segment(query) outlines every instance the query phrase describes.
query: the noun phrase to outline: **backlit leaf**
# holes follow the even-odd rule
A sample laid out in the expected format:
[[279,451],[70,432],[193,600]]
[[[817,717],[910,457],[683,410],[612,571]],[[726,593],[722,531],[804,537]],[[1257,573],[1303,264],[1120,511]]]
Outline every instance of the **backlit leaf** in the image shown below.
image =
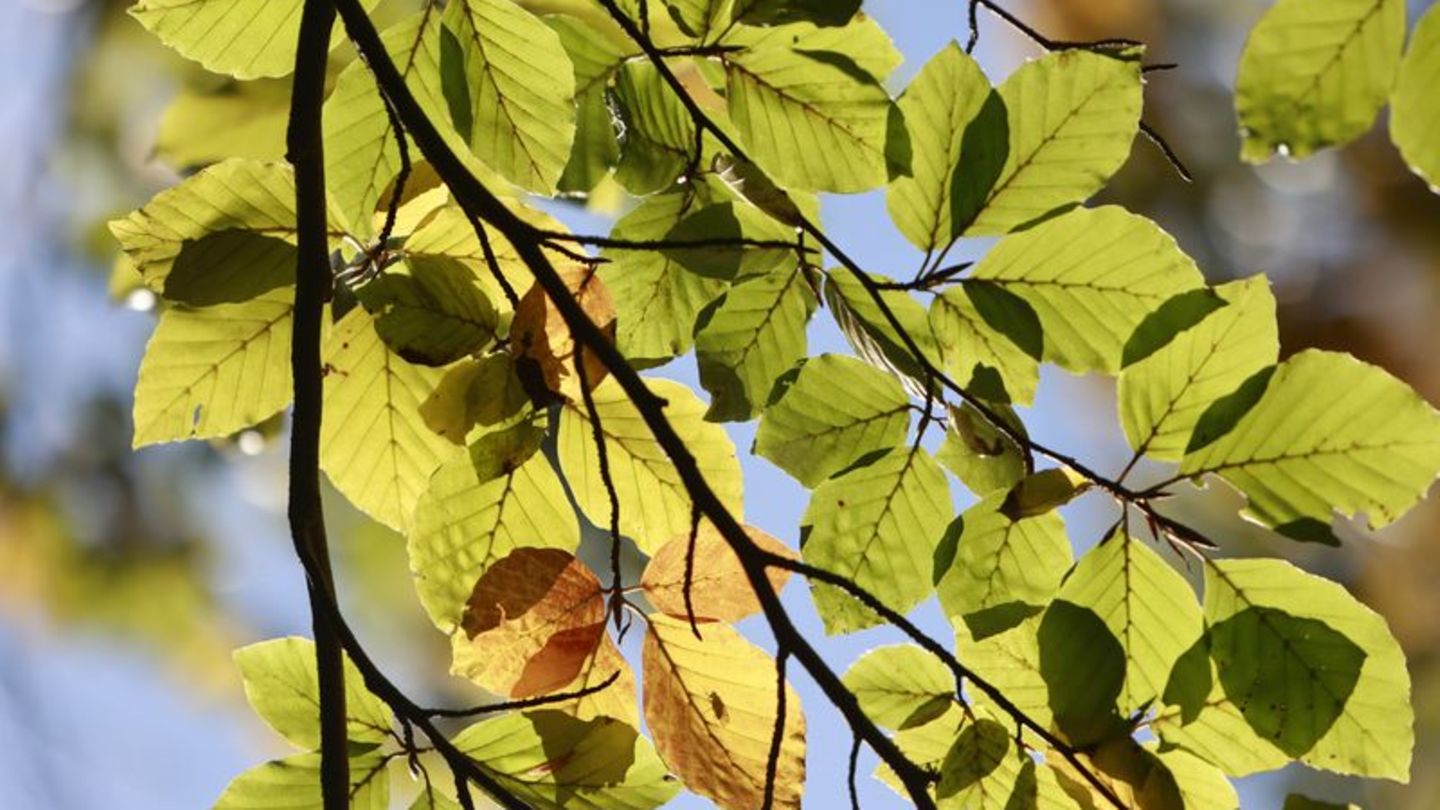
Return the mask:
[[444,366],[483,349],[494,339],[497,326],[497,313],[472,270],[457,260],[440,257],[415,256],[386,270],[383,274],[360,289],[356,295],[375,317],[375,328],[386,345],[406,361],[427,366]]
[[[652,614],[644,646],[645,717],[662,757],[689,787],[727,810],[748,810],[762,805],[768,754],[778,716],[776,668],[771,658],[726,624],[706,624],[702,640],[696,639],[685,619]],[[805,773],[805,721],[798,694],[786,682],[784,728],[775,784],[774,807],[799,808]]]
[[521,547],[489,566],[479,579],[467,603],[458,633],[451,637],[454,656],[452,672],[492,692],[509,697],[523,698],[554,692],[579,677],[583,666],[594,654],[605,632],[606,606],[598,579],[585,565],[568,552],[557,549]]
[[1143,318],[1176,293],[1202,286],[1203,280],[1194,262],[1179,249],[1174,240],[1154,223],[1113,205],[1092,209],[1079,209],[1002,239],[972,271],[973,278],[990,282],[1024,300],[1033,308],[1044,331],[1043,357],[1072,371],[1119,371],[1123,347]]
[[140,366],[135,393],[133,446],[196,438],[224,437],[271,417],[289,404],[292,394],[289,359],[293,308],[293,288],[286,286],[248,302],[200,308],[175,307],[164,312],[150,341]]
[[[689,533],[673,538],[658,549],[642,573],[641,585],[652,606],[657,610],[668,615],[688,618],[685,594],[687,559],[690,567],[690,595],[695,617],[700,620],[738,621],[761,611],[761,605],[754,593],[738,557],[714,525],[706,521],[698,527],[692,554]],[[762,551],[794,559],[799,556],[774,537],[756,528],[747,527],[746,533]],[[788,581],[789,571],[772,566],[766,575],[777,594]]]
[[1440,103],[1434,91],[1440,79],[1440,13],[1433,5],[1420,19],[1413,32],[1408,50],[1400,66],[1391,100],[1391,114],[1389,125],[1391,137],[1412,170],[1434,188],[1440,187]]
[[634,194],[647,194],[666,189],[684,172],[694,159],[695,141],[694,125],[687,111],[654,66],[646,61],[624,64],[617,72],[614,95],[625,126],[615,178]]
[[1405,34],[1406,10],[1404,0],[1279,0],[1252,30],[1241,57],[1236,82],[1236,106],[1244,142],[1241,155],[1248,161],[1262,162],[1277,152],[1292,158],[1303,158],[1322,148],[1346,143],[1369,130],[1389,94],[1401,57]]
[[[808,563],[851,579],[893,609],[906,613],[932,593],[932,557],[953,511],[944,473],[926,450],[906,447],[891,449],[874,460],[829,479],[816,488],[802,520],[802,553]],[[811,591],[828,633],[844,633],[868,627],[881,621],[877,615],[835,587],[816,584]]]
[[812,488],[868,453],[900,445],[908,432],[910,403],[902,387],[893,377],[849,356],[825,354],[806,360],[798,369],[793,380],[777,387],[778,398],[767,406],[756,434],[754,452],[773,462],[807,486]]
[[1025,404],[1032,402],[1039,379],[1039,365],[1045,342],[1041,323],[1033,307],[1024,299],[1000,285],[978,280],[970,280],[936,295],[929,310],[929,319],[946,371],[959,384],[992,400]]
[[[575,366],[576,341],[559,309],[541,286],[536,282],[522,298],[511,326],[511,338],[518,354],[536,363],[547,388],[577,402],[581,399],[581,379]],[[576,264],[559,268],[560,276],[587,317],[598,326],[607,337],[614,337],[616,312],[614,299],[593,268]],[[592,390],[604,380],[608,372],[596,353],[587,351],[583,356],[585,385]]]
[[1061,50],[1024,64],[1002,83],[998,90],[1006,111],[1009,145],[1003,169],[985,197],[980,213],[966,232],[971,235],[999,235],[1030,225],[1063,208],[1080,203],[1098,191],[1125,162],[1138,129],[1142,100],[1138,54],[1106,55],[1086,50]]
[[[297,637],[287,637],[260,642],[235,650],[234,659],[243,680],[247,699],[256,712],[278,733],[300,749],[318,749],[320,745],[320,692],[316,671],[316,655],[314,641]],[[346,691],[347,737],[352,743],[378,745],[388,739],[392,723],[388,707],[367,689],[360,674],[347,657],[344,662]]]
[[[950,406],[945,439],[936,454],[936,459],[959,478],[961,482],[977,496],[983,497],[999,490],[1010,491],[1025,475],[1025,460],[1018,445],[970,404]],[[1012,425],[1023,432],[1023,428],[1012,411],[1007,414],[1002,407],[991,404],[991,409],[998,415],[1011,421]]]
[[817,302],[800,269],[776,272],[732,286],[696,328],[696,350],[701,382],[713,398],[705,418],[715,421],[747,421],[760,414],[778,377],[806,356],[806,325]]
[[[214,805],[214,810],[323,810],[324,805],[320,779],[320,753],[305,753],[269,762],[246,771],[232,781]],[[388,773],[385,768],[389,760],[378,751],[350,756],[349,766],[351,787],[349,806],[353,810],[387,810],[390,805],[390,790]]]
[[376,330],[374,319],[362,309],[355,309],[332,328],[323,348],[328,368],[325,381],[321,444],[321,466],[337,489],[362,511],[393,529],[406,530],[411,526],[414,509],[433,472],[461,450],[427,427],[418,409],[436,388],[441,377],[440,371],[410,364],[387,347]]
[[[593,391],[620,505],[620,531],[633,539],[642,551],[653,552],[669,539],[689,531],[692,509],[688,494],[677,471],[617,382],[608,379]],[[720,426],[703,421],[704,405],[684,384],[652,378],[646,382],[652,392],[665,401],[665,416],[685,440],[706,480],[729,509],[738,517],[743,503],[741,473],[732,442]],[[561,467],[583,513],[597,526],[609,526],[610,504],[600,473],[590,420],[583,407],[572,405],[562,410],[557,452]]]
[[881,647],[869,651],[856,661],[844,675],[844,683],[856,696],[866,715],[882,727],[899,730],[922,726],[942,715],[956,704],[956,683],[953,675],[935,656],[917,646],[907,644]]

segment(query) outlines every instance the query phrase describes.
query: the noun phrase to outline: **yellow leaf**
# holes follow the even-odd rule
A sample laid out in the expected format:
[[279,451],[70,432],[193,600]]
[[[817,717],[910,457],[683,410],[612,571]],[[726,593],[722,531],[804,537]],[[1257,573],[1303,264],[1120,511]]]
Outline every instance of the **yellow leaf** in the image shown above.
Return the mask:
[[[696,533],[691,580],[691,600],[696,618],[734,622],[759,612],[761,608],[738,558],[720,533],[712,524],[704,522]],[[670,540],[657,551],[642,574],[642,585],[651,604],[657,611],[674,616],[688,617],[684,594],[690,535],[686,533]],[[799,556],[774,537],[756,528],[746,527],[747,534],[762,550],[793,559]],[[790,574],[785,569],[771,568],[767,575],[777,594],[784,586]]]
[[560,688],[558,692],[575,692],[599,685],[614,675],[615,680],[603,689],[575,700],[549,704],[545,708],[567,712],[582,720],[607,717],[619,720],[633,727],[639,727],[635,676],[633,670],[609,636],[603,634],[599,645],[591,656],[584,662],[576,679]]
[[[763,805],[767,761],[777,717],[777,671],[771,658],[726,624],[706,624],[702,640],[695,638],[686,620],[654,613],[643,651],[645,717],[662,758],[690,789],[709,798],[726,810],[752,810]],[[776,771],[773,807],[798,808],[804,783],[805,723],[797,693],[786,683],[783,739]]]
[[460,629],[452,638],[454,657],[452,672],[498,694],[520,698],[555,692],[577,678],[603,637],[606,611],[599,581],[586,566],[569,553],[557,549],[519,548],[489,568],[477,583],[467,605]]

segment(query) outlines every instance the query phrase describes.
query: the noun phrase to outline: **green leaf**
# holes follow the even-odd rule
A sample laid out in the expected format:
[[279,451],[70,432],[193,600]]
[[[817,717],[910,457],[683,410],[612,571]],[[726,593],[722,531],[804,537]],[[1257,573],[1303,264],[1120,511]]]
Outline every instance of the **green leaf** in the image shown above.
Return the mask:
[[[700,312],[724,290],[724,284],[691,271],[675,258],[660,251],[612,249],[603,253],[611,262],[600,267],[599,277],[610,291],[617,309],[617,346],[627,359],[642,367],[659,364],[689,351],[694,341],[694,326]],[[697,196],[688,188],[678,193],[662,194],[648,198],[616,224],[611,234],[613,238],[642,241],[662,239],[685,215],[700,205]]]
[[283,159],[290,98],[289,83],[284,81],[229,82],[216,89],[184,88],[166,108],[156,138],[155,155],[176,169],[200,167],[229,158],[278,161]]
[[453,743],[507,789],[538,808],[577,808],[581,810],[645,810],[663,805],[675,796],[681,786],[667,771],[648,740],[622,721],[604,717],[583,721],[555,710],[508,714],[470,726],[454,738]]
[[[666,242],[693,242],[703,240],[762,240],[785,243],[795,243],[794,229],[785,226],[757,207],[742,201],[725,201],[713,203],[688,214],[665,235]],[[738,245],[710,245],[703,247],[666,247],[664,252],[694,272],[710,277],[728,280],[771,273],[796,267],[796,253],[794,247],[766,248]],[[711,182],[705,194],[719,200],[729,200],[730,191]]]
[[1327,527],[1335,510],[1351,515],[1363,512],[1373,528],[1390,524],[1421,499],[1440,470],[1440,414],[1405,384],[1379,368],[1342,354],[1310,350],[1297,354],[1280,365],[1256,404],[1223,435],[1207,446],[1187,452],[1179,471],[1188,477],[1216,472],[1249,497],[1248,514],[1284,533],[1304,539],[1307,526]]
[[571,16],[551,15],[543,19],[558,35],[573,65],[577,107],[577,125],[573,148],[559,184],[559,192],[583,193],[590,191],[604,178],[619,159],[619,147],[610,108],[606,99],[608,87],[615,72],[631,55],[602,30]]
[[1060,598],[1095,612],[1124,649],[1126,663],[1125,682],[1119,699],[1119,711],[1127,716],[1144,708],[1162,694],[1173,666],[1180,656],[1200,639],[1204,629],[1200,606],[1187,582],[1149,547],[1125,533],[1117,532],[1083,556],[1064,584]]
[[529,191],[551,195],[567,163],[575,134],[576,109],[574,71],[558,34],[525,9],[508,0],[459,0],[446,6],[444,23],[461,44],[466,100],[472,121],[469,137],[474,154],[506,178]]
[[445,257],[429,257],[417,255],[389,268],[378,277],[358,290],[357,295],[367,310],[374,314],[376,331],[387,346],[406,361],[425,366],[445,366],[467,355],[478,353],[496,338],[497,313],[472,270],[457,260]]
[[[938,772],[944,759],[967,720],[964,710],[958,704],[952,703],[943,714],[927,723],[897,731],[892,738],[899,749],[910,761],[923,768]],[[874,776],[904,797],[908,797],[905,787],[891,769],[882,760],[876,767]]]
[[696,351],[701,383],[713,397],[705,418],[712,421],[748,421],[761,413],[777,378],[806,356],[806,327],[817,300],[798,269],[773,273],[732,286],[696,328]]
[[[945,438],[935,458],[956,476],[973,493],[982,498],[998,490],[1010,490],[1026,475],[1025,459],[1019,446],[971,405],[950,406]],[[991,408],[1001,414],[1024,435],[1023,426],[1012,410],[992,404]]]
[[[1044,615],[1037,612],[1009,628],[992,635],[973,632],[966,622],[951,622],[956,631],[956,654],[963,664],[997,688],[1018,708],[1038,723],[1048,727],[1053,723],[1050,705],[1050,689],[1041,673],[1040,650],[1038,632]],[[977,703],[993,707],[993,701],[982,693],[976,696]],[[994,627],[982,626],[982,630],[993,631]]]
[[[592,391],[620,506],[619,522],[622,533],[633,539],[642,551],[653,554],[667,540],[690,530],[692,503],[675,467],[655,439],[639,413],[613,378],[609,378]],[[743,504],[741,471],[732,442],[721,426],[704,421],[705,405],[684,385],[669,380],[648,379],[648,388],[665,402],[664,415],[683,437],[699,468],[723,504],[739,518]],[[609,526],[611,505],[600,472],[590,419],[583,406],[569,405],[562,410],[557,450],[560,466],[583,513],[597,526]]]
[[978,641],[1009,629],[1029,616],[1039,613],[1054,596],[1073,559],[1062,518],[1054,511],[1014,522],[1000,511],[1007,495],[998,491],[966,510],[958,520],[959,532],[955,556],[946,569],[936,571],[940,604],[957,631],[964,625],[972,638]]
[[1015,747],[1010,728],[988,717],[980,717],[963,726],[942,763],[937,787],[938,807],[952,810],[1006,810],[1018,797],[1023,807],[1022,770],[1031,769],[1033,778],[1034,761]]
[[[1231,392],[1249,378],[1277,361],[1279,347],[1274,298],[1264,277],[1257,277],[1216,287],[1213,293],[1224,304],[1197,324],[1177,333],[1166,345],[1124,369],[1119,378],[1118,398],[1121,424],[1132,447],[1152,457],[1170,461],[1181,459],[1204,409]],[[1186,293],[1176,298],[1192,297],[1196,293]]]
[[723,34],[733,20],[735,0],[665,0],[671,17],[687,36],[701,43],[707,43],[715,34]]
[[1035,310],[1021,297],[997,284],[971,279],[936,296],[929,311],[929,319],[946,371],[960,385],[994,400],[1026,404],[1032,402],[1039,379],[1039,363],[1044,351],[1043,331]]
[[142,359],[135,391],[133,446],[138,447],[163,442],[227,436],[268,419],[291,401],[290,354],[294,288],[286,287],[247,302],[194,309],[181,306],[164,311]]
[[[822,41],[795,42],[796,32],[783,28],[749,29],[725,40],[745,49],[725,58],[727,99],[734,124],[751,157],[781,184],[807,190],[857,193],[882,185],[887,179],[886,143],[893,103],[875,75],[845,53],[822,49]],[[863,37],[867,45],[893,53],[893,47],[878,26],[855,25],[853,33],[856,39]]]
[[[320,692],[316,671],[315,644],[310,639],[288,637],[259,642],[234,651],[234,659],[243,680],[247,699],[255,711],[275,731],[297,747],[304,749],[318,749],[321,741],[319,720]],[[344,662],[346,692],[347,738],[353,743],[379,745],[389,738],[392,722],[388,707],[367,689],[359,672],[347,657]]]
[[1063,208],[1078,204],[1101,189],[1126,160],[1138,129],[1142,100],[1139,54],[1105,55],[1083,50],[1062,50],[1027,63],[1005,80],[998,91],[1006,109],[1009,145],[1003,169],[985,197],[982,209],[967,231],[968,235],[1000,235],[1028,226]]
[[1050,513],[1078,497],[1090,488],[1094,482],[1066,467],[1045,470],[1026,476],[1009,491],[1000,506],[999,511],[1013,520],[1018,520]]
[[[326,179],[332,202],[360,235],[368,236],[374,232],[374,213],[389,202],[389,190],[400,169],[399,147],[373,74],[363,60],[356,60],[341,72],[324,107],[324,133],[326,152]],[[429,116],[441,131],[450,134],[448,115],[438,114],[446,108],[434,102],[441,94],[439,86],[439,7],[429,6],[386,29],[381,38],[388,54]]]
[[[908,348],[900,332],[891,324],[884,311],[865,288],[860,278],[847,268],[840,267],[827,272],[823,294],[839,327],[856,353],[876,367],[902,375],[914,394],[924,396],[926,376],[922,364]],[[933,362],[938,352],[928,316],[923,306],[906,292],[895,290],[883,290],[879,295],[903,329],[920,349],[927,359]],[[892,279],[869,273],[870,279],[878,283],[888,283]]]
[[[295,233],[295,192],[292,172],[287,164],[236,159],[216,164],[159,193],[141,209],[108,224],[111,231],[150,288],[165,297],[169,294],[167,279],[181,253],[192,244],[219,232],[246,231],[294,244]],[[174,291],[177,303],[216,303],[216,297],[187,302],[187,297],[201,291],[200,285],[191,284]],[[243,264],[221,264],[210,270],[214,275],[229,278],[243,277],[245,268]],[[210,258],[224,260],[224,254],[218,251]],[[231,297],[223,299],[232,303],[241,299]]]
[[1219,675],[1197,714],[1193,707],[1162,713],[1155,726],[1165,741],[1187,748],[1235,776],[1270,768],[1291,759],[1334,772],[1406,781],[1409,777],[1414,728],[1405,658],[1382,618],[1350,596],[1340,585],[1306,573],[1283,560],[1218,560],[1206,569],[1205,619],[1210,629],[1210,653]]
[[1440,101],[1436,97],[1435,89],[1440,79],[1440,13],[1433,5],[1420,19],[1413,32],[1408,50],[1400,66],[1392,95],[1389,126],[1392,139],[1409,166],[1434,189],[1440,187]]
[[[301,15],[300,6],[266,0],[141,0],[127,12],[168,46],[211,71],[245,79],[286,76],[294,70]],[[365,0],[363,4],[367,9],[375,5],[375,0]]]
[[[324,806],[320,777],[321,755],[317,752],[297,755],[269,762],[246,771],[232,781],[214,805],[214,810],[322,810]],[[378,752],[370,752],[349,757],[351,792],[349,807],[353,810],[388,810],[391,798],[386,756]]]
[[[849,578],[896,611],[907,612],[932,593],[932,558],[953,510],[944,473],[927,452],[917,448],[895,448],[869,462],[827,480],[816,488],[801,523],[803,556],[808,563]],[[828,634],[845,633],[875,625],[881,618],[836,588],[816,584],[811,591]]]
[[1034,309],[1044,330],[1044,358],[1074,372],[1119,370],[1124,345],[1144,317],[1176,293],[1202,286],[1203,279],[1195,264],[1162,229],[1149,220],[1113,205],[1092,209],[1078,209],[1001,240],[972,271],[972,278],[990,282],[1022,299]]
[[1185,810],[1204,810],[1211,808],[1218,810],[1240,810],[1239,798],[1234,787],[1221,770],[1205,760],[1182,749],[1158,751],[1150,743],[1147,748],[1173,778],[1183,800]]
[[418,409],[439,384],[442,372],[408,363],[384,344],[370,315],[362,309],[354,309],[333,327],[323,349],[328,369],[325,380],[321,444],[321,466],[333,484],[355,506],[378,521],[401,532],[409,530],[415,506],[433,471],[460,450],[427,427]]
[[1125,653],[1119,643],[1096,612],[1058,598],[1048,606],[1039,624],[1037,636],[1039,673],[1048,688],[1049,704],[1055,729],[1077,747],[1086,747],[1109,740],[1127,738],[1128,725],[1117,709],[1126,673]]
[[825,26],[843,26],[850,22],[860,8],[862,0],[734,0],[734,14],[738,21],[753,25],[769,25],[803,21]]
[[754,453],[770,460],[810,489],[869,453],[899,445],[907,437],[910,404],[901,385],[892,377],[846,355],[824,354],[800,364],[793,381],[776,385],[777,398],[766,407],[755,436]]
[[474,441],[465,455],[454,458],[435,471],[415,510],[414,530],[409,535],[407,548],[419,598],[432,620],[444,632],[456,629],[477,580],[491,565],[521,546],[575,550],[580,544],[580,529],[561,482],[545,455],[535,452],[543,432],[526,426],[487,434]]
[[1241,57],[1236,83],[1236,107],[1244,142],[1241,156],[1249,162],[1264,162],[1274,153],[1302,159],[1322,148],[1349,142],[1370,128],[1390,92],[1400,61],[1405,36],[1406,10],[1405,0],[1279,0],[1252,30]]
[[849,668],[842,679],[845,685],[857,698],[863,711],[871,720],[885,728],[900,730],[922,726],[938,718],[956,703],[956,684],[953,675],[936,657],[917,646],[906,644],[881,647],[868,651]]
[[171,302],[198,307],[232,303],[243,303],[294,284],[297,255],[295,246],[283,239],[247,230],[224,230],[211,233],[194,240],[185,242],[164,279],[163,297]]
[[925,65],[897,102],[909,132],[912,153],[912,176],[893,179],[886,194],[889,213],[902,234],[921,251],[943,250],[962,234],[977,213],[1003,165],[1008,144],[1004,106],[977,63],[952,41]]
[[619,162],[615,178],[630,191],[638,195],[653,193],[669,187],[694,160],[695,142],[694,124],[682,103],[661,76],[657,67],[648,62],[630,62],[619,68],[613,94],[624,124]]

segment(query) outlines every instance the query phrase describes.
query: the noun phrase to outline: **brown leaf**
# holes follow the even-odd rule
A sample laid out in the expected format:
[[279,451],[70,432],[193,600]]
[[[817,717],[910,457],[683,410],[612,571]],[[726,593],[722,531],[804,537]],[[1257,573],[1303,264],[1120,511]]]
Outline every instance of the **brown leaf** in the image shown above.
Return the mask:
[[618,672],[616,679],[602,690],[576,700],[547,705],[545,708],[567,712],[582,720],[607,717],[619,720],[633,727],[639,728],[636,682],[633,670],[609,636],[605,634],[593,654],[585,661],[577,678],[556,691],[561,692],[575,692],[601,684]]
[[454,654],[452,672],[498,694],[518,699],[558,691],[577,678],[602,641],[606,611],[599,581],[575,556],[557,549],[519,548],[487,569],[477,583],[468,602],[461,626],[451,641]]
[[[539,285],[535,284],[522,297],[511,327],[512,342],[518,355],[535,362],[546,388],[573,401],[580,400],[581,391],[574,363],[575,341],[559,310]],[[616,325],[616,308],[613,300],[593,268],[584,265],[573,264],[556,268],[585,313],[602,331],[610,341],[614,340]],[[586,380],[591,390],[607,376],[604,366],[593,353],[588,352],[584,355]]]
[[[696,535],[691,590],[691,598],[696,618],[734,622],[762,610],[738,558],[717,529],[708,522],[704,522]],[[666,542],[649,562],[642,576],[642,586],[653,607],[660,612],[679,617],[688,617],[684,596],[686,561],[690,538],[688,532]],[[798,560],[798,555],[774,537],[756,528],[746,527],[747,534],[764,551]],[[777,594],[788,581],[789,571],[772,567],[767,575]]]
[[[752,810],[763,805],[767,760],[777,717],[776,663],[727,624],[715,623],[704,627],[704,641],[696,639],[685,619],[652,613],[643,651],[645,717],[662,758],[690,789],[713,800],[720,807],[729,810]],[[799,809],[805,769],[805,722],[798,695],[787,682],[784,729],[776,773],[774,807]]]

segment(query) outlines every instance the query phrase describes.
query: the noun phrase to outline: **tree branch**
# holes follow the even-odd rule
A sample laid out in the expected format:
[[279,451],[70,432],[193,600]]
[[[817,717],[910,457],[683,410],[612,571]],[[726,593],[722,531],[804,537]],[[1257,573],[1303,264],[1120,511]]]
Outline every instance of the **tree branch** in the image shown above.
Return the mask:
[[[544,253],[541,236],[481,184],[458,159],[416,101],[383,46],[376,29],[358,0],[338,0],[337,5],[351,40],[368,61],[417,145],[455,196],[461,207],[480,219],[495,226],[512,245],[559,311],[577,342],[596,355],[626,393],[669,458],[695,504],[714,525],[735,552],[778,641],[805,667],[817,684],[851,725],[896,773],[916,806],[929,810],[935,805],[929,793],[930,776],[906,758],[891,739],[863,713],[857,700],[790,619],[768,579],[763,555],[706,481],[688,447],[664,415],[664,404],[649,390],[644,381],[583,311]],[[625,18],[630,30],[639,31]]]
[[295,172],[297,235],[297,262],[291,364],[295,399],[289,465],[289,521],[298,556],[312,563],[305,566],[316,653],[321,741],[321,784],[324,810],[349,810],[349,781],[343,653],[337,631],[323,605],[334,602],[333,575],[330,568],[319,479],[320,428],[323,396],[321,341],[324,306],[332,284],[329,260],[322,118],[329,39],[336,13],[330,0],[305,0],[300,26],[287,137],[287,156]]

